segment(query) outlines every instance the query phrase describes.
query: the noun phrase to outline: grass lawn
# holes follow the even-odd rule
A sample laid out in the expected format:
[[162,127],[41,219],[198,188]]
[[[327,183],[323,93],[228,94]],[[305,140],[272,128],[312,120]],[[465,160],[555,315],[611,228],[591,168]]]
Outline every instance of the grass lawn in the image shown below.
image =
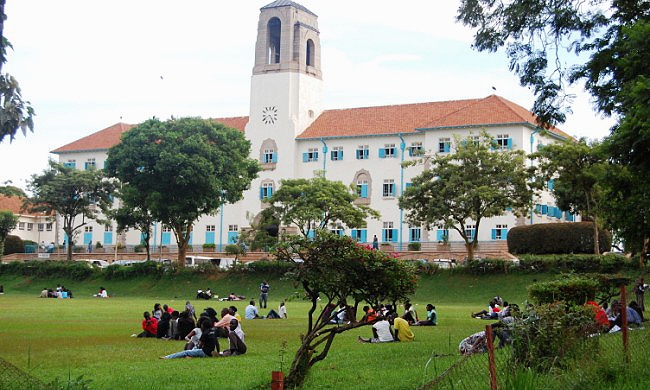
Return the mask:
[[[80,283],[67,280],[34,280],[0,274],[0,284],[4,284],[5,294],[0,296],[2,319],[0,323],[0,357],[44,382],[80,377],[91,380],[90,389],[161,389],[170,388],[199,389],[210,388],[237,389],[268,388],[272,372],[281,368],[287,373],[298,345],[299,336],[305,329],[308,304],[296,297],[296,290],[290,281],[268,278],[271,285],[269,308],[277,309],[280,299],[287,299],[288,320],[243,320],[242,324],[249,350],[246,355],[230,358],[159,360],[159,356],[182,350],[184,342],[130,337],[132,333],[139,333],[142,312],[151,310],[156,301],[182,310],[186,299],[191,300],[198,312],[210,305],[218,311],[234,302],[194,300],[196,289],[210,287],[217,294],[225,296],[231,291],[257,299],[259,277],[243,276],[195,281],[184,278],[153,281],[146,278],[128,281],[91,280]],[[457,347],[460,340],[470,334],[483,329],[488,322],[470,318],[470,312],[483,309],[491,297],[498,295],[511,302],[522,304],[526,296],[526,286],[534,280],[548,280],[552,275],[510,275],[474,277],[470,275],[445,273],[421,278],[413,300],[421,317],[425,313],[424,306],[430,302],[437,306],[439,321],[438,327],[414,327],[415,342],[379,345],[361,344],[356,341],[357,336],[370,337],[371,331],[368,326],[338,335],[327,358],[313,367],[305,384],[306,389],[365,389],[379,386],[394,389],[413,389],[434,378],[458,359]],[[73,291],[75,299],[37,299],[42,287],[54,287],[61,282]],[[91,297],[100,285],[105,286],[113,298],[101,299]],[[248,300],[235,303],[241,314]],[[287,342],[286,353],[281,354],[282,342]],[[427,365],[433,354],[450,355],[435,358]],[[488,372],[477,374],[488,377]]]

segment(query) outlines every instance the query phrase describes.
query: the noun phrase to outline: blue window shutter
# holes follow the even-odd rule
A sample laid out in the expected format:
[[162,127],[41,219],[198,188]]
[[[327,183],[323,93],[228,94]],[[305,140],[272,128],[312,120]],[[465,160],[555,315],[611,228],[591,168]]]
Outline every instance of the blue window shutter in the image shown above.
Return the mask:
[[398,229],[392,229],[392,242],[397,242],[398,240]]
[[264,198],[264,189],[262,186],[260,189],[260,193],[259,198],[262,199]]
[[368,159],[369,155],[369,149],[364,149],[363,152],[363,157],[364,159]]
[[406,184],[405,182],[405,188],[407,189],[411,187],[412,185],[412,183],[411,182],[407,182]]
[[271,162],[273,163],[277,163],[277,157],[278,159],[277,152],[276,152],[272,153],[272,155]]
[[501,229],[501,236],[502,240],[506,240],[507,239],[508,229]]
[[338,160],[343,160],[343,150],[339,150],[338,153]]
[[112,232],[108,231],[110,232],[104,232],[104,238],[103,243],[106,245],[111,245],[113,241],[113,236]]
[[313,239],[315,236],[315,232],[312,228],[312,231],[311,229],[307,235],[308,238]]
[[536,204],[535,207],[535,212],[540,213],[541,213],[541,207],[543,207],[539,204]]
[[356,159],[362,159],[362,155],[363,151],[364,150],[358,149],[356,151]]
[[497,236],[497,229],[492,229],[491,232],[491,238],[492,240],[496,240]]
[[546,205],[542,205],[541,208],[541,213],[544,215],[548,214],[548,206]]
[[386,242],[388,237],[388,231],[390,230],[386,229],[383,229],[382,232],[382,242]]
[[386,150],[384,148],[380,148],[379,151],[379,158],[385,158],[386,154]]
[[267,197],[270,198],[273,194],[273,187],[267,187]]
[[318,161],[318,152],[314,152],[314,161]]
[[205,233],[205,243],[208,244],[214,244],[215,242],[215,232],[211,231],[209,231]]
[[360,231],[356,229],[351,229],[350,234],[352,238],[358,241],[359,239],[359,233]]
[[507,147],[508,149],[512,149],[513,145],[512,138],[508,138],[507,141]]
[[554,188],[554,180],[552,179],[550,179],[547,184],[547,186],[549,190],[553,190]]
[[171,241],[171,232],[163,232],[162,234],[161,241],[161,245],[170,245]]
[[90,163],[86,162],[84,164],[84,170],[88,170],[89,164]]
[[413,149],[412,147],[408,149],[408,153],[410,157],[411,156],[412,157],[414,153],[414,147]]
[[363,229],[359,232],[361,232],[360,242],[367,242],[367,230]]
[[84,245],[88,245],[91,241],[92,243],[92,232],[85,232],[83,238],[83,243]]
[[192,245],[193,239],[193,232],[190,232],[189,240],[188,241],[188,245]]
[[450,152],[450,143],[444,143],[443,151],[446,153]]
[[444,233],[442,229],[438,229],[437,231],[437,235],[436,240],[439,241],[443,241],[444,239]]
[[140,244],[144,244],[145,240],[145,234],[143,233],[141,233],[140,240]]
[[309,158],[308,155],[308,153],[303,153],[303,162],[308,162]]
[[392,196],[396,196],[396,185],[393,184],[392,187],[391,194]]
[[367,198],[368,196],[368,184],[362,184],[361,187],[361,198]]
[[231,244],[236,244],[238,240],[238,232],[236,231],[229,231],[228,234],[228,243]]

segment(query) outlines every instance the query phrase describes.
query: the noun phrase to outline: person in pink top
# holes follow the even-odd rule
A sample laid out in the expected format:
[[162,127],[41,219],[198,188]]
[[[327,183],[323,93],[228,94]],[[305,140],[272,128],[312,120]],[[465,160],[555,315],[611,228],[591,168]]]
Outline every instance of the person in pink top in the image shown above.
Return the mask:
[[237,319],[230,312],[230,308],[223,308],[221,311],[221,319],[213,324],[216,329],[218,337],[228,338],[228,336],[230,329],[230,323],[232,319]]

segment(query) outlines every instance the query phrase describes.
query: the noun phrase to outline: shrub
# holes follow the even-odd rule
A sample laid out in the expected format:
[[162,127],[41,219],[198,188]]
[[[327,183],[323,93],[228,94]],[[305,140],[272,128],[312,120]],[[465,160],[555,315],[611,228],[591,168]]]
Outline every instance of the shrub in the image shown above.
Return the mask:
[[574,305],[581,305],[585,303],[589,300],[594,300],[600,283],[596,280],[589,278],[572,276],[568,278],[547,282],[534,283],[528,287],[528,294],[530,299],[537,304],[548,304],[561,301]]
[[104,275],[106,279],[131,279],[149,275],[150,276],[161,277],[165,272],[165,266],[159,263],[151,261],[144,262],[136,263],[127,266],[119,265],[109,265],[104,271]]
[[421,249],[421,243],[419,242],[412,242],[408,244],[408,250],[411,251],[420,251]]
[[203,249],[214,249],[216,248],[216,244],[212,243],[204,243],[202,246]]
[[230,244],[225,246],[225,251],[228,254],[238,255],[243,253],[243,250],[241,246],[236,244]]
[[139,253],[141,253],[145,251],[145,246],[141,244],[139,244],[134,246],[134,252]]
[[518,320],[513,328],[513,366],[531,368],[539,372],[544,372],[555,367],[566,367],[570,359],[583,355],[587,351],[591,354],[597,353],[598,337],[587,337],[597,331],[593,317],[593,310],[584,306],[568,306],[563,302],[535,306],[523,313],[523,321]]
[[584,272],[613,273],[621,271],[624,267],[635,267],[635,263],[618,254],[597,255],[589,254],[567,254],[563,255],[523,255],[519,256],[520,264],[520,268],[524,270],[540,272],[546,271],[553,272]]
[[500,259],[482,259],[478,260],[474,260],[468,261],[465,265],[464,269],[472,274],[492,274],[509,273],[507,272],[516,266],[512,261],[508,260]]
[[24,253],[24,244],[23,240],[19,237],[14,235],[8,235],[5,240],[4,253],[2,254],[6,255],[14,253]]
[[[580,222],[578,223],[557,223],[539,224],[514,227],[509,230],[507,239],[509,252],[515,254],[558,254],[581,253],[589,254],[593,253],[593,222]],[[599,229],[599,244],[601,253],[609,251],[611,247],[611,233],[603,229]]]
[[95,248],[98,249],[103,248],[103,246],[101,242],[99,241],[97,241],[95,245]]
[[0,273],[26,276],[42,278],[70,278],[74,280],[83,280],[88,278],[93,275],[95,271],[85,262],[65,261],[29,261],[25,262],[13,262],[0,265]]

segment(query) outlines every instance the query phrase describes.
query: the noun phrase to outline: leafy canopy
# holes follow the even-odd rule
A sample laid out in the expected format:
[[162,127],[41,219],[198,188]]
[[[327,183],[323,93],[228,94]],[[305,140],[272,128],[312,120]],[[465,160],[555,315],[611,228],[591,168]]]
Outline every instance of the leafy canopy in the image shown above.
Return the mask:
[[249,158],[250,144],[241,132],[210,120],[195,118],[172,119],[164,122],[154,118],[135,127],[124,134],[120,143],[110,149],[106,166],[109,174],[139,193],[141,204],[150,212],[154,219],[171,228],[179,246],[179,266],[183,264],[194,221],[202,215],[213,213],[223,204],[236,202],[242,198],[242,194],[260,169],[257,162]]
[[529,209],[534,189],[528,185],[533,172],[525,167],[524,151],[518,150],[497,150],[498,146],[492,137],[484,132],[478,137],[471,136],[464,139],[455,138],[455,152],[448,155],[435,155],[426,161],[431,166],[412,179],[412,184],[399,199],[399,206],[406,211],[406,219],[413,225],[424,224],[428,227],[436,226],[442,228],[456,230],[465,241],[469,258],[473,258],[473,250],[479,238],[477,233],[472,238],[466,229],[467,224],[474,224],[476,233],[483,218],[502,215],[510,208],[515,215],[522,215]]
[[379,218],[379,213],[367,206],[353,203],[357,197],[356,192],[339,181],[330,181],[321,176],[309,179],[290,179],[282,180],[280,188],[268,199],[269,207],[268,212],[278,217],[283,224],[295,224],[304,236],[308,236],[314,230],[324,230],[329,226],[336,227],[340,225],[355,228],[363,226],[367,217]]
[[[72,249],[78,229],[87,224],[89,219],[96,219],[101,217],[100,211],[105,213],[112,204],[113,183],[104,177],[102,171],[94,169],[88,170],[80,170],[62,165],[54,161],[49,161],[49,167],[40,175],[33,175],[28,185],[28,189],[33,195],[28,201],[32,211],[55,212],[61,216],[63,221],[63,229],[69,239],[68,244],[68,259],[72,258]],[[76,219],[81,216],[81,222]]]

